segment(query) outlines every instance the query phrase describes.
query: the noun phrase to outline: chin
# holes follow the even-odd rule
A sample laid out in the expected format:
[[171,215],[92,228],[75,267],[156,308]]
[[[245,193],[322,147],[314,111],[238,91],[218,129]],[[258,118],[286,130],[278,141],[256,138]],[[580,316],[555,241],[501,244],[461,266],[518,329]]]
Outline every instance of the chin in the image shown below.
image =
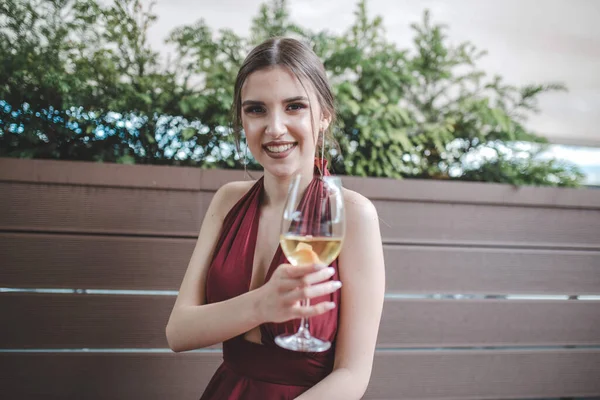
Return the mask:
[[268,162],[262,165],[265,171],[274,176],[280,178],[286,178],[294,175],[299,172],[298,163],[283,163],[279,162],[279,163]]

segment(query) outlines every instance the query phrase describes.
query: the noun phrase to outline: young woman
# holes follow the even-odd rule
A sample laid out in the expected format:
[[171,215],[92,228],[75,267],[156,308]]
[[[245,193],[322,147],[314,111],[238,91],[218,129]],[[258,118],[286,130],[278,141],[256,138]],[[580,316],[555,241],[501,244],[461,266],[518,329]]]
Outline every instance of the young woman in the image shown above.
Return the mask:
[[[253,49],[244,62],[237,76],[233,106],[235,131],[244,133],[248,149],[264,169],[264,176],[255,182],[234,182],[226,184],[217,191],[204,218],[199,237],[166,329],[167,339],[172,350],[178,352],[201,348],[223,342],[223,363],[216,372],[205,391],[202,400],[269,399],[358,399],[363,396],[370,378],[383,303],[385,280],[383,253],[377,213],[372,203],[358,193],[344,189],[346,232],[341,252],[333,267],[289,265],[279,246],[280,224],[289,184],[296,174],[302,174],[302,188],[308,188],[315,174],[327,174],[325,163],[317,158],[322,153],[324,140],[332,141],[331,130],[335,120],[334,98],[322,63],[309,47],[294,39],[274,37]],[[299,319],[310,316],[310,329],[314,336],[331,341],[333,345],[328,351],[316,353],[296,352],[278,347],[273,340],[279,334],[297,332]],[[305,297],[312,299],[309,307],[301,307],[298,301]]]

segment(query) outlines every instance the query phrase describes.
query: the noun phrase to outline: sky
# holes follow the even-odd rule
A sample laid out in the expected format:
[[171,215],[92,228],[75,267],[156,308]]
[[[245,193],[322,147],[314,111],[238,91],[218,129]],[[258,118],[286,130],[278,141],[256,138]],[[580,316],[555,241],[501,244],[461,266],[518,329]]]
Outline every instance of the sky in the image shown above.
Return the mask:
[[[540,114],[531,116],[527,126],[554,142],[565,144],[600,146],[600,0],[594,0],[413,0],[370,0],[367,7],[371,15],[382,15],[388,38],[402,48],[410,48],[412,36],[409,24],[420,21],[423,10],[429,9],[435,22],[449,25],[448,38],[455,43],[469,40],[480,49],[488,50],[488,55],[480,61],[479,66],[491,75],[500,74],[508,83],[517,85],[550,82],[564,82],[570,90],[566,93],[549,93],[540,97]],[[164,55],[170,50],[163,42],[171,30],[179,26],[193,23],[202,18],[214,29],[227,27],[242,35],[248,34],[251,20],[257,13],[262,0],[157,0],[154,9],[159,18],[150,31],[150,44]],[[352,24],[357,3],[344,0],[295,0],[288,2],[292,20],[307,28],[342,33]]]

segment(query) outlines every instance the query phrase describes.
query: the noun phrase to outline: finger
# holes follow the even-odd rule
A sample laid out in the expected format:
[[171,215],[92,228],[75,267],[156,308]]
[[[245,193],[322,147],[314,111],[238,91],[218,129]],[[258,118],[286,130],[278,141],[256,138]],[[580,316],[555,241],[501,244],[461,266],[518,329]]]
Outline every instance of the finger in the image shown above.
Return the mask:
[[284,295],[284,299],[288,304],[292,304],[297,301],[306,298],[312,298],[321,296],[329,294],[334,292],[342,286],[341,282],[337,281],[327,281],[329,282],[322,283],[315,285],[309,286],[305,286],[292,291]]
[[335,269],[331,267],[319,271],[308,274],[300,278],[282,278],[280,281],[279,288],[281,292],[286,292],[297,288],[322,282],[331,278],[335,273]]
[[305,275],[301,278],[300,277],[301,282],[305,285],[313,285],[322,282],[331,278],[335,273],[335,268],[331,267],[327,267],[327,268]]
[[326,312],[333,310],[336,306],[336,304],[332,302],[320,302],[322,303],[315,304],[308,307],[296,306],[294,308],[294,313],[296,314],[296,318],[308,318],[323,314]]
[[316,271],[324,269],[324,267],[320,265],[311,265],[293,266],[289,264],[282,264],[277,270],[281,269],[281,273],[283,274],[283,277],[290,278],[299,278]]

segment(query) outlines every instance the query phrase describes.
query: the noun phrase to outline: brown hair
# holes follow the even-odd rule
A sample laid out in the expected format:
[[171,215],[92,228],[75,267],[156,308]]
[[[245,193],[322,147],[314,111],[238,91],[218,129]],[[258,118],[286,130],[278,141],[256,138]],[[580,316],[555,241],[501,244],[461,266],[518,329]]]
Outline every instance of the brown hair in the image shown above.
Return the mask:
[[[333,93],[329,84],[324,66],[316,54],[305,44],[295,39],[289,38],[274,37],[265,41],[253,49],[247,56],[239,70],[235,82],[232,109],[233,132],[239,149],[242,128],[241,111],[241,89],[248,76],[256,71],[276,66],[283,66],[292,72],[298,79],[305,90],[301,77],[311,83],[315,89],[318,101],[322,110],[331,116],[331,121],[327,129],[319,135],[316,145],[317,154],[323,153],[322,143],[334,148],[339,152],[339,147],[333,136],[332,131],[336,117]],[[311,124],[314,122],[311,106]]]

